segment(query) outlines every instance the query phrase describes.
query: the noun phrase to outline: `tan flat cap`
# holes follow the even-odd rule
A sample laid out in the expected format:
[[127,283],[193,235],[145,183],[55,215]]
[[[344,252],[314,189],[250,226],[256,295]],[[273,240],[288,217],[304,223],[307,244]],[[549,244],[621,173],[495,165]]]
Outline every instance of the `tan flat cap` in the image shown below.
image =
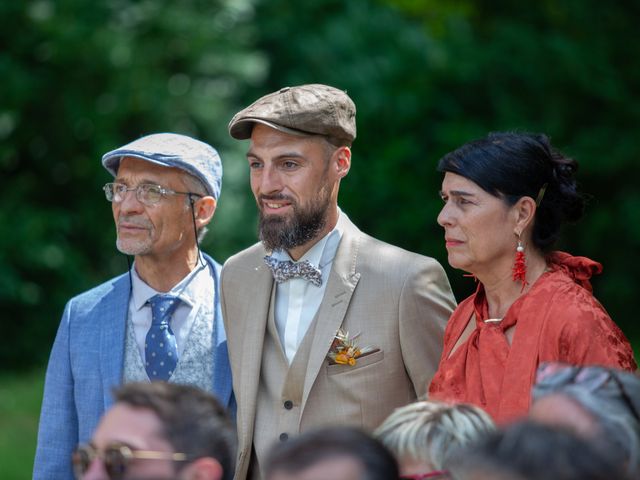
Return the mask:
[[305,85],[283,88],[276,92],[264,96],[246,108],[235,114],[228,126],[230,135],[237,139],[245,139],[250,138],[254,123],[261,123],[289,134],[298,135],[321,135],[331,138],[345,141],[349,144],[356,138],[356,129],[355,118],[356,110],[355,105],[345,92],[330,86],[319,84],[309,84]]

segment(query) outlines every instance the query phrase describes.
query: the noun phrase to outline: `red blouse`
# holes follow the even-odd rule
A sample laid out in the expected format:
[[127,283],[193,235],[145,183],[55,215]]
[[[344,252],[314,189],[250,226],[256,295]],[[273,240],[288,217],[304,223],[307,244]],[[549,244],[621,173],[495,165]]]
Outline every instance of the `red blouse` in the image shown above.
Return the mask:
[[[483,286],[479,285],[476,293],[462,302],[454,312],[447,325],[444,337],[444,347],[439,367],[429,387],[429,398],[448,401],[470,403],[482,407],[499,423],[510,421],[527,413],[530,405],[530,392],[539,363],[547,361],[559,361],[572,364],[596,364],[634,371],[637,367],[630,344],[622,332],[609,316],[603,307],[593,296],[589,279],[594,274],[599,274],[603,268],[600,264],[584,257],[575,257],[562,252],[554,252],[548,258],[550,269],[541,276],[527,293],[519,298],[509,309],[502,321],[486,323],[488,309]],[[453,348],[475,313],[476,327],[467,340],[451,354]],[[503,332],[517,324],[511,346]]]

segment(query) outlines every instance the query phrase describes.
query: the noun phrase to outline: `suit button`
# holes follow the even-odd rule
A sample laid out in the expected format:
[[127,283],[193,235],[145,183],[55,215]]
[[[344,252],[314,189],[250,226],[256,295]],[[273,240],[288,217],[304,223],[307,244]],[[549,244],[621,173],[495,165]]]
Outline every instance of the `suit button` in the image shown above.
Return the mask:
[[284,408],[288,410],[292,409],[293,407],[293,402],[289,400],[288,400],[284,402]]
[[280,441],[283,442],[287,441],[288,439],[288,434],[286,433],[281,433],[279,437]]

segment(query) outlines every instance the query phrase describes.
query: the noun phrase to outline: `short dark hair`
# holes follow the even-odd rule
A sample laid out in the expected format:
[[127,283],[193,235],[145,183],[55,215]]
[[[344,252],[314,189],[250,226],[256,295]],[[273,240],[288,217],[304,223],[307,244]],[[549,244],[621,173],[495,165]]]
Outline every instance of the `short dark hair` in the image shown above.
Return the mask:
[[510,478],[514,475],[524,480],[545,480],[549,479],[562,480],[596,480],[623,479],[627,478],[619,465],[609,453],[598,448],[593,444],[564,429],[554,428],[529,421],[523,421],[507,427],[501,431],[490,434],[479,442],[459,450],[446,467],[454,480],[464,480],[475,477],[475,473],[495,474],[498,478]]
[[578,166],[576,161],[563,155],[551,145],[548,137],[543,134],[504,132],[495,132],[482,139],[469,142],[440,159],[437,167],[438,171],[455,173],[472,181],[490,194],[502,199],[509,205],[515,204],[521,197],[528,196],[539,202],[534,221],[532,240],[535,247],[543,252],[548,252],[558,238],[562,224],[579,220],[584,210],[584,198],[578,193],[574,175]]
[[229,480],[233,478],[237,445],[235,427],[228,414],[213,395],[193,386],[173,384],[161,381],[152,382],[135,382],[126,384],[114,390],[115,401],[126,404],[132,407],[149,409],[156,414],[163,426],[163,433],[176,452],[184,453],[194,458],[211,457],[219,462],[223,470],[222,480]]
[[362,467],[362,476],[360,480],[389,480],[398,478],[398,465],[392,454],[384,447],[382,443],[363,431],[352,427],[325,427],[318,429],[311,430],[295,438],[275,445],[268,456],[265,471],[267,479],[276,471],[283,471],[289,473],[296,473],[304,470],[324,460],[338,458],[351,458],[359,462]]

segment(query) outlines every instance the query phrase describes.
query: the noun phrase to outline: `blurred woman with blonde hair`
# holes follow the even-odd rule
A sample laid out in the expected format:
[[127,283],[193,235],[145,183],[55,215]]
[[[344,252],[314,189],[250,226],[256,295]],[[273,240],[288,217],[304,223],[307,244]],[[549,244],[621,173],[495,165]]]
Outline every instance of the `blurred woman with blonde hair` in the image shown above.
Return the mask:
[[478,407],[467,404],[450,404],[432,401],[419,401],[397,409],[377,428],[374,434],[394,455],[399,463],[401,479],[414,480],[448,478],[443,466],[455,450],[473,442],[496,429],[489,415]]

